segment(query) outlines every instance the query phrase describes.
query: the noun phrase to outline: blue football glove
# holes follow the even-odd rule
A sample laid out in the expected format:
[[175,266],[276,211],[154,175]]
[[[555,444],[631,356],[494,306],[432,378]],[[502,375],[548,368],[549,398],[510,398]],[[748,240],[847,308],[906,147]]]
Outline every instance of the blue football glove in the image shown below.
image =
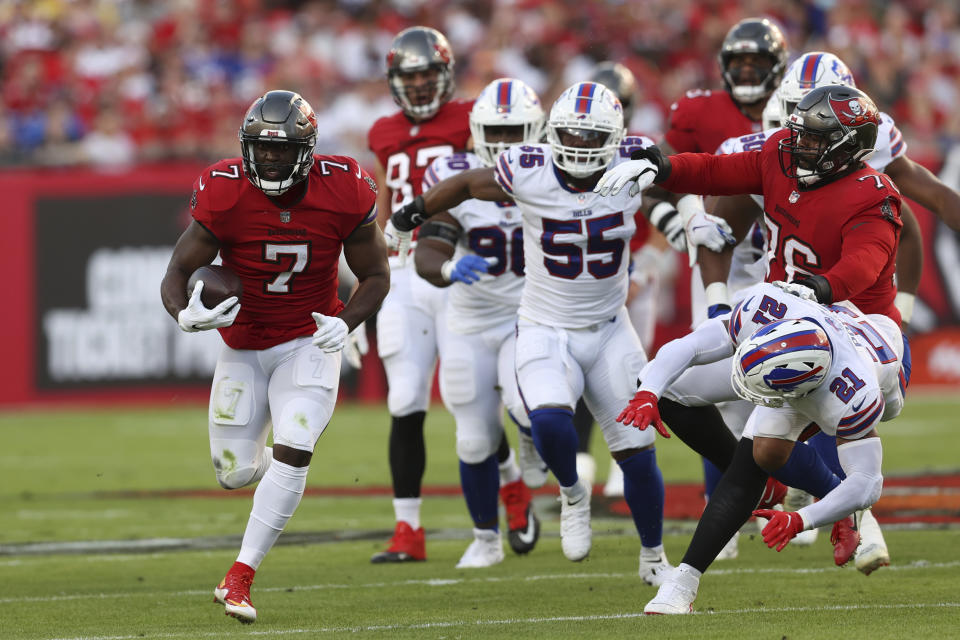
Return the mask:
[[481,279],[482,275],[487,273],[489,268],[489,264],[483,257],[473,254],[466,254],[455,262],[451,260],[446,262],[441,268],[442,277],[449,282],[462,282],[469,285]]

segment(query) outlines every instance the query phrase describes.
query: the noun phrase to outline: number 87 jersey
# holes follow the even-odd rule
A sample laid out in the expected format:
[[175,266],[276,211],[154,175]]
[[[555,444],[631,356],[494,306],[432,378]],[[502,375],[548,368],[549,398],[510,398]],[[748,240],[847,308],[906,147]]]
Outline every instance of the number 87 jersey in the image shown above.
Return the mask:
[[[590,190],[580,191],[569,185],[553,162],[550,145],[537,144],[513,147],[501,153],[495,167],[495,177],[504,191],[514,199],[522,215],[525,264],[525,282],[518,314],[522,317],[543,324],[566,328],[581,328],[611,320],[625,303],[628,288],[629,242],[635,231],[634,215],[641,205],[641,194],[630,197],[626,188],[615,196],[601,197]],[[629,158],[632,149],[653,145],[648,138],[625,138],[615,159],[607,169]]]

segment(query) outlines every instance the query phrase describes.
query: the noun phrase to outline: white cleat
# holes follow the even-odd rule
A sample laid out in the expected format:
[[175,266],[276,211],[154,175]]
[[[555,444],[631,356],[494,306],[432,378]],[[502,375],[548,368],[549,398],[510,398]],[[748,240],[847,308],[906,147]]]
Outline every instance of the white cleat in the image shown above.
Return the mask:
[[734,533],[733,537],[731,538],[719,553],[716,558],[716,560],[730,560],[738,558],[738,547],[739,531]]
[[642,547],[639,559],[639,577],[647,584],[653,586],[661,586],[670,574],[674,568],[668,561],[662,546],[656,549]]
[[659,588],[656,596],[648,602],[644,609],[644,614],[651,615],[676,615],[693,613],[692,605],[696,598],[699,583],[699,579],[678,567],[668,574],[667,578]]
[[855,513],[861,538],[860,545],[857,549],[855,557],[855,565],[858,570],[868,576],[878,568],[890,565],[890,558],[888,549],[878,523],[871,510],[867,509]]
[[560,495],[561,509],[561,538],[562,550],[566,558],[575,562],[583,560],[589,553],[592,545],[591,514],[590,508],[591,494],[591,486],[581,478],[577,483],[582,486],[584,491],[577,501],[571,503],[562,490]]
[[504,551],[499,530],[473,528],[474,539],[456,565],[457,569],[470,568],[485,568],[501,563],[504,559]]
[[[783,507],[785,511],[794,512],[813,503],[814,499],[812,495],[800,489],[789,487],[784,500]],[[799,533],[791,540],[790,544],[798,546],[809,546],[815,543],[819,535],[819,531],[816,527]]]
[[608,497],[623,497],[624,493],[624,478],[622,470],[615,460],[611,460],[607,481],[602,492],[603,496]]
[[521,478],[527,487],[533,489],[543,486],[547,481],[548,468],[536,449],[532,437],[518,430],[518,445],[517,449],[518,463],[521,470]]

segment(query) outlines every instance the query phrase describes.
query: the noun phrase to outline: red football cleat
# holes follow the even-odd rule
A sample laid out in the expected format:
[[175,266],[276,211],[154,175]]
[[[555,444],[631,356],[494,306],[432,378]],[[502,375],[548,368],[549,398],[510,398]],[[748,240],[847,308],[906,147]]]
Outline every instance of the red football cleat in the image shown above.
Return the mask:
[[251,602],[250,591],[254,576],[255,570],[243,563],[235,562],[221,582],[214,590],[215,602],[225,606],[225,614],[236,618],[241,622],[247,624],[255,622],[257,613]]
[[834,547],[834,559],[837,566],[844,566],[853,556],[860,542],[860,535],[855,526],[854,518],[849,516],[835,523],[831,535],[830,540]]
[[532,493],[522,480],[518,480],[500,487],[500,497],[505,507],[508,521],[508,542],[515,553],[522,554],[527,553],[533,549],[539,537],[540,531],[540,523],[532,508]]
[[422,527],[415,530],[406,522],[401,521],[396,524],[395,531],[387,550],[374,554],[371,558],[371,563],[396,563],[426,560],[425,545],[425,533]]

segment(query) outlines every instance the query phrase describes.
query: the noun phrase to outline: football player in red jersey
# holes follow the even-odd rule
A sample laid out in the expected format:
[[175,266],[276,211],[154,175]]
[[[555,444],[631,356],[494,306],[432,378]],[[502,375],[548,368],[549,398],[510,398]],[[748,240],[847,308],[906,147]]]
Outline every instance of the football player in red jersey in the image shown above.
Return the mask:
[[[228,614],[250,624],[257,616],[249,596],[254,573],[300,503],[314,446],[330,420],[337,396],[342,349],[350,331],[373,314],[388,292],[390,275],[383,236],[377,224],[376,183],[351,157],[314,154],[317,120],[308,102],[291,91],[270,91],[252,103],[240,130],[242,157],[220,161],[203,171],[194,186],[191,208],[193,221],[178,240],[161,285],[163,304],[185,332],[219,328],[224,343],[213,378],[208,420],[211,455],[219,484],[229,490],[259,482],[238,558],[214,592]],[[230,297],[211,310],[202,306],[200,282],[188,296],[187,282],[194,269],[212,262],[218,256],[243,282],[242,302]],[[337,298],[338,266],[341,250],[360,283],[346,306]],[[264,447],[272,420],[274,447]]]
[[[710,154],[681,154],[666,158],[656,148],[634,151],[635,160],[609,171],[596,186],[600,194],[615,194],[627,184],[633,192],[657,182],[670,191],[722,194],[755,193],[764,195],[764,218],[769,236],[767,281],[789,281],[785,288],[798,295],[825,304],[849,299],[864,313],[886,315],[899,325],[900,315],[894,303],[896,291],[893,280],[900,227],[900,194],[889,178],[861,162],[874,149],[879,123],[878,109],[864,93],[846,86],[830,85],[811,90],[797,105],[785,129],[772,135],[760,149],[718,157]],[[695,536],[683,562],[701,572],[716,558],[729,535],[738,528],[736,513],[754,506],[763,487],[748,487],[744,474],[728,480],[729,472],[709,502],[702,519],[727,535]],[[810,447],[795,447],[786,452],[775,442],[751,455],[765,472],[774,474],[786,484],[804,489],[816,496],[823,493],[807,483],[825,465]],[[701,385],[696,402],[680,382],[670,388],[670,396],[684,402],[661,398],[658,412],[689,413],[688,405],[730,400],[734,390],[718,384],[713,392]],[[693,444],[708,448],[711,434],[699,423],[700,439]],[[852,556],[855,542],[838,564]],[[682,420],[669,420],[675,432]],[[676,432],[686,442],[686,433]]]
[[[402,246],[387,221],[391,213],[421,194],[424,174],[434,159],[466,150],[470,136],[469,114],[474,102],[451,99],[454,92],[454,54],[446,38],[438,30],[418,25],[397,34],[386,57],[389,86],[400,111],[376,121],[368,133],[368,143],[376,158],[375,172],[380,189],[378,204],[389,248],[401,252],[390,257],[392,287],[377,317],[377,347],[386,371],[388,386],[388,407],[391,417],[389,457],[394,495],[395,531],[387,549],[372,556],[373,563],[426,560],[424,529],[420,524],[421,486],[426,457],[423,427],[429,401],[440,336],[445,327],[442,315],[447,291],[433,286],[416,274],[408,246]],[[510,464],[510,450],[504,438],[496,453],[501,464]],[[528,505],[512,505],[517,511],[525,511]]]
[[692,90],[671,106],[670,118],[661,148],[665,154],[684,152],[714,153],[726,138],[761,130],[761,116],[767,100],[779,84],[787,67],[788,50],[786,41],[780,29],[768,18],[748,18],[739,22],[731,28],[724,40],[718,58],[726,91]]

